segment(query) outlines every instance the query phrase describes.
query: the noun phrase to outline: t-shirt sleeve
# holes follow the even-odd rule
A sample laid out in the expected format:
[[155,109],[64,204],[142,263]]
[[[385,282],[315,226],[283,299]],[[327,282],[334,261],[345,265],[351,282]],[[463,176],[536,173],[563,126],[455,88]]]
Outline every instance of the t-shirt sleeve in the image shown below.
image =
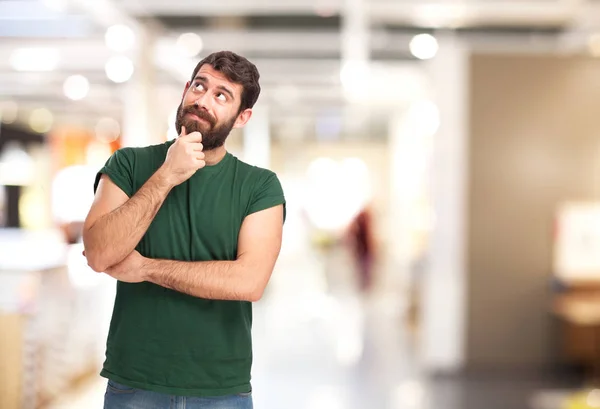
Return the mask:
[[286,202],[281,184],[276,174],[269,171],[268,174],[257,184],[250,205],[247,215],[283,204],[284,217],[283,221],[285,222],[286,216]]
[[94,184],[94,194],[96,191],[102,174],[106,174],[129,198],[134,194],[133,177],[133,161],[134,163],[133,151],[129,148],[121,148],[113,153],[102,168],[97,172]]

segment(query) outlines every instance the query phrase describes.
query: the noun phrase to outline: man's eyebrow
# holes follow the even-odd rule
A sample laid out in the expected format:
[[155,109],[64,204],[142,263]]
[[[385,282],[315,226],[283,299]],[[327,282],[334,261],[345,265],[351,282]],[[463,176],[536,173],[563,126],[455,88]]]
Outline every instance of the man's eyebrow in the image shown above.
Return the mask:
[[[216,88],[226,93],[230,96],[231,99],[235,99],[234,95],[232,91],[226,87],[222,85],[220,85]],[[205,83],[209,82],[208,81],[208,78],[204,76],[200,75],[197,75],[194,79],[194,81],[199,81]]]

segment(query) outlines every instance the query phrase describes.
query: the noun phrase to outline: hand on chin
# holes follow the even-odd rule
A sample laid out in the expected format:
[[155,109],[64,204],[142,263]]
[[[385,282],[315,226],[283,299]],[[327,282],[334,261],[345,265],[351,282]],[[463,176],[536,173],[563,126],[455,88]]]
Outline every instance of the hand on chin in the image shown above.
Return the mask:
[[194,121],[184,125],[188,133],[195,132],[199,132],[203,135],[209,131],[210,131],[210,125],[204,121]]

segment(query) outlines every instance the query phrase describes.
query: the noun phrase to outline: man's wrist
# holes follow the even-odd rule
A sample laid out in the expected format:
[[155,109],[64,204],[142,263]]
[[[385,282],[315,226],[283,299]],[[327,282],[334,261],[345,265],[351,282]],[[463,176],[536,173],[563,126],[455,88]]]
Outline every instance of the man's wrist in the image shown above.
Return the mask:
[[170,191],[175,185],[170,176],[171,172],[169,172],[165,167],[164,163],[153,175],[156,182],[160,187]]
[[154,268],[155,260],[148,258],[145,257],[141,266],[142,274],[143,272],[144,281],[151,282],[155,282],[153,281],[154,277]]

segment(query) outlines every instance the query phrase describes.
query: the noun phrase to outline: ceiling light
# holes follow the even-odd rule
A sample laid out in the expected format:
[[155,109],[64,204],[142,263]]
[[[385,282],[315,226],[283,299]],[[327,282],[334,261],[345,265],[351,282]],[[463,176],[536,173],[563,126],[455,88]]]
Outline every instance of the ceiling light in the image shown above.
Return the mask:
[[132,62],[129,58],[122,56],[112,56],[108,61],[105,66],[105,70],[108,78],[112,81],[116,83],[122,83],[128,81],[132,76],[134,71],[134,67]]
[[119,137],[121,132],[119,123],[113,118],[106,117],[99,120],[95,128],[96,138],[102,142],[106,143],[110,143],[115,141]]
[[414,36],[410,43],[410,51],[416,58],[424,60],[433,58],[437,53],[439,46],[437,41],[435,37],[429,34],[419,34]]
[[48,109],[44,108],[39,108],[32,111],[29,118],[29,124],[32,130],[38,133],[47,133],[52,127],[54,119],[52,113]]
[[8,141],[0,154],[0,184],[5,185],[15,185],[19,186],[28,185],[31,181],[33,177],[34,167],[35,164],[29,154],[23,149],[22,145],[14,141]]
[[86,77],[79,75],[73,75],[66,79],[63,85],[63,89],[66,97],[72,100],[80,100],[86,97],[89,91],[90,87],[89,82]]
[[133,31],[130,27],[123,25],[113,25],[106,30],[105,37],[105,42],[107,47],[113,51],[122,52],[132,49],[135,43],[135,35]]
[[13,68],[18,71],[33,71],[42,72],[55,70],[58,65],[60,59],[59,50],[51,48],[20,48],[13,51],[10,57],[10,63]]
[[194,57],[199,54],[202,50],[203,46],[203,42],[201,38],[197,34],[193,33],[185,33],[180,35],[177,41],[176,46],[179,51],[183,56],[188,57]]

